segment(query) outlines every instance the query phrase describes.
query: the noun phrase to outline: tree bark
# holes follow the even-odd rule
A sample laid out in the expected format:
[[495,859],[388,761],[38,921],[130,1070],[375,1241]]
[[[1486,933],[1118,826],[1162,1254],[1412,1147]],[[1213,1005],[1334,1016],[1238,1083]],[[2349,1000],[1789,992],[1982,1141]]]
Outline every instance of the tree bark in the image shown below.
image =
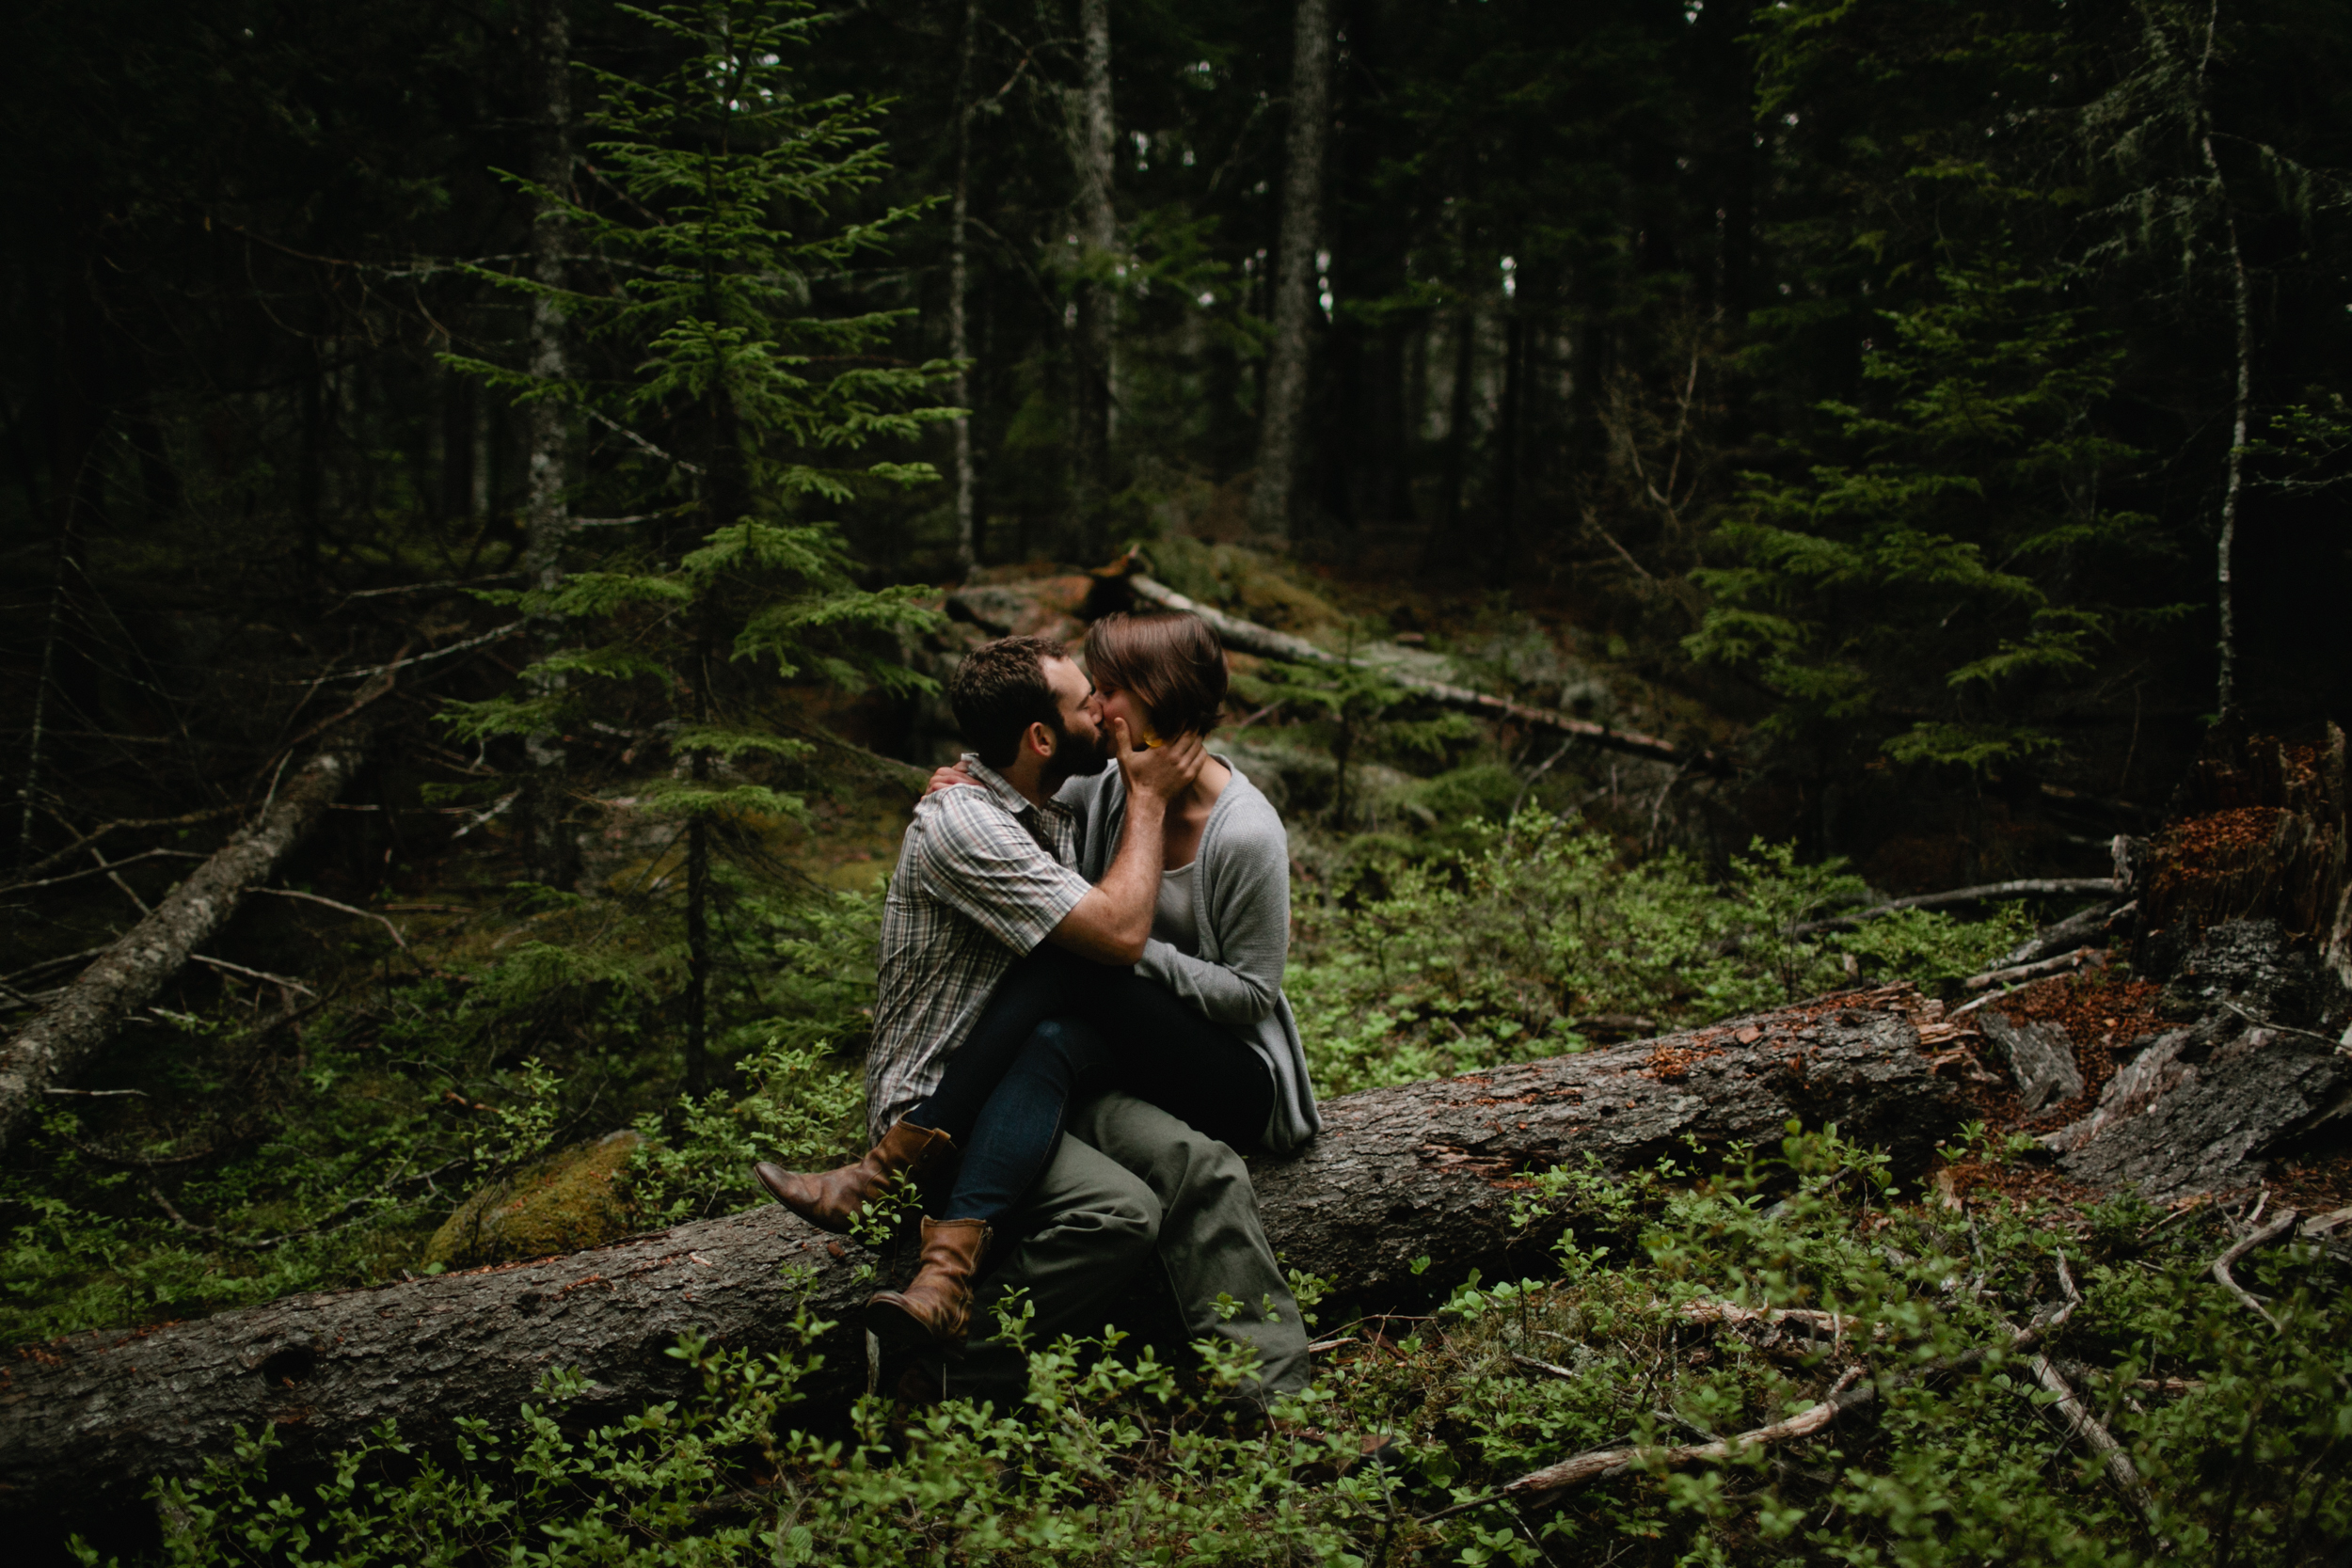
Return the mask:
[[1330,0],[1298,0],[1295,14],[1281,217],[1277,245],[1270,348],[1249,520],[1260,535],[1290,537],[1307,399],[1311,336],[1313,325],[1325,165],[1330,127],[1334,42]]
[[[568,0],[537,0],[531,14],[533,31],[531,46],[538,119],[532,141],[532,181],[541,190],[532,229],[532,277],[545,290],[564,287],[570,232],[561,201],[571,175]],[[556,652],[563,627],[548,604],[562,586],[564,551],[568,536],[568,417],[562,395],[542,395],[526,404],[528,452],[525,570],[528,589],[539,599],[532,612],[533,653],[542,657]],[[531,772],[524,784],[521,821],[526,859],[532,877],[551,886],[568,889],[578,877],[578,848],[570,831],[564,784],[567,758],[560,735],[544,731],[525,737]],[[544,390],[561,388],[570,379],[564,314],[555,297],[533,294],[528,329],[529,372]],[[541,693],[557,677],[540,676]]]
[[18,1134],[47,1089],[69,1082],[111,1037],[128,1016],[146,1005],[237,909],[246,890],[270,876],[290,850],[305,837],[357,772],[373,731],[367,720],[355,720],[331,732],[317,752],[275,793],[257,820],[239,832],[83,973],[0,1053],[0,1151]]
[[[1514,723],[1584,739],[1599,748],[1678,766],[1689,765],[1720,777],[1736,771],[1731,763],[1710,751],[1691,752],[1661,737],[1620,730],[1557,712],[1391,671],[1388,677],[1396,685],[1441,705],[1504,723]],[[1151,603],[1196,614],[1216,631],[1229,648],[1283,660],[1334,666],[1358,663],[1296,637],[1230,615],[1180,594],[1144,575],[1123,578],[1129,593]]]
[[956,96],[956,170],[950,208],[949,271],[947,309],[948,356],[958,364],[951,396],[960,412],[952,426],[957,562],[960,577],[968,579],[977,563],[975,509],[975,474],[971,444],[969,375],[963,365],[970,357],[967,322],[969,190],[972,118],[972,82],[978,19],[978,0],[965,0]]
[[2227,715],[2235,705],[2234,678],[2236,657],[2234,630],[2233,551],[2244,458],[2248,446],[2250,405],[2252,335],[2249,282],[2230,202],[2230,193],[2213,146],[2211,107],[2206,86],[2217,23],[2218,0],[2214,2],[2198,74],[2201,152],[2220,214],[2232,273],[2235,338],[2235,381],[2232,442],[2229,450],[2217,549],[2217,712]]
[[1112,378],[1117,299],[1117,287],[1101,276],[1112,263],[1117,245],[1114,181],[1115,127],[1113,111],[1108,0],[1080,0],[1082,78],[1070,104],[1072,155],[1076,181],[1080,272],[1074,293],[1078,328],[1073,357],[1073,509],[1078,537],[1092,546],[1106,498],[1113,414]]
[[[8,1364],[0,1408],[0,1511],[23,1517],[134,1498],[151,1477],[194,1473],[242,1431],[275,1422],[298,1466],[392,1418],[411,1441],[441,1443],[469,1417],[508,1426],[549,1367],[579,1366],[592,1386],[581,1418],[609,1419],[688,1391],[691,1370],[663,1352],[690,1326],[732,1348],[778,1349],[803,1290],[814,1316],[834,1322],[799,1419],[816,1418],[863,1387],[864,1353],[855,1323],[880,1257],[852,1243],[831,1240],[773,1205],[542,1261],[288,1300],[144,1332],[84,1334],[25,1350]],[[1923,1053],[1912,1016],[1932,1010],[1906,987],[1842,996],[1621,1048],[1344,1097],[1326,1104],[1327,1130],[1299,1155],[1253,1163],[1266,1229],[1287,1263],[1335,1281],[1349,1303],[1369,1309],[1417,1304],[1475,1268],[1540,1269],[1559,1222],[1512,1223],[1526,1174],[1591,1156],[1613,1173],[1779,1139],[1793,1117],[1891,1150],[1899,1172],[1922,1168],[1938,1138],[1957,1127],[1963,1106]]]

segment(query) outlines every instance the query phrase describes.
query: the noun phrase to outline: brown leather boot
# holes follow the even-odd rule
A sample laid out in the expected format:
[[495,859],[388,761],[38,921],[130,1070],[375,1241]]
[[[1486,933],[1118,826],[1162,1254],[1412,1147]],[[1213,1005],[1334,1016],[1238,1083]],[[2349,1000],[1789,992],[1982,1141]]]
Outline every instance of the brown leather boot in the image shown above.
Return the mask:
[[863,1208],[902,1182],[919,1184],[940,1172],[957,1152],[952,1138],[943,1132],[919,1126],[902,1118],[859,1162],[822,1173],[792,1173],[766,1161],[754,1164],[754,1177],[781,1203],[820,1229],[845,1235]]
[[915,1275],[902,1291],[884,1291],[870,1296],[866,1308],[867,1326],[884,1339],[900,1344],[937,1344],[956,1349],[964,1341],[972,1314],[973,1284],[992,1237],[991,1226],[980,1220],[934,1221],[927,1217],[922,1222],[922,1262]]

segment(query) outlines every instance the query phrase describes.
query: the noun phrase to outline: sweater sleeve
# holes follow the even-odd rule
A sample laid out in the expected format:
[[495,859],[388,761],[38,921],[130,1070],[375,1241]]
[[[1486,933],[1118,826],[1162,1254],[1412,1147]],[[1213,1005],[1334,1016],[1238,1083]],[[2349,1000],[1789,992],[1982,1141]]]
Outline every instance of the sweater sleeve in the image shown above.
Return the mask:
[[1137,972],[1165,985],[1214,1022],[1231,1026],[1255,1025],[1273,1014],[1279,999],[1289,940],[1288,847],[1278,829],[1273,834],[1252,832],[1231,833],[1218,847],[1221,864],[1212,869],[1210,917],[1219,958],[1214,960],[1192,957],[1158,940],[1148,941]]

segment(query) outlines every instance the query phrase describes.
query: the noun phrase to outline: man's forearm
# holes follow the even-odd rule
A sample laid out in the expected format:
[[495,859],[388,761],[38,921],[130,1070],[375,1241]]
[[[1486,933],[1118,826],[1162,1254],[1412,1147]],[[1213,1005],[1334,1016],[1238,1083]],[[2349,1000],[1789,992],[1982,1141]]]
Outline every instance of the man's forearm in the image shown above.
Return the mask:
[[1086,958],[1105,964],[1130,964],[1139,959],[1152,928],[1164,854],[1165,800],[1140,791],[1129,797],[1120,847],[1107,873],[1047,939]]

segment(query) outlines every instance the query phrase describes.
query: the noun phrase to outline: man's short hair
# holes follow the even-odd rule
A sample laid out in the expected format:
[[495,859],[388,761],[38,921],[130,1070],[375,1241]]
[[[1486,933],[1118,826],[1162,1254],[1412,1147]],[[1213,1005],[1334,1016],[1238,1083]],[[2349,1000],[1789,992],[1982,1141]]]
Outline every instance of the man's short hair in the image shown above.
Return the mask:
[[1110,613],[1095,623],[1087,641],[1087,666],[1097,690],[1121,689],[1134,696],[1155,735],[1169,740],[1187,734],[1205,736],[1217,724],[1228,690],[1229,674],[1225,650],[1216,633],[1199,616],[1184,611],[1152,610]]
[[967,655],[948,682],[947,696],[964,740],[989,768],[1003,768],[1014,760],[1023,736],[1033,722],[1042,722],[1058,735],[1064,732],[1057,703],[1045,676],[1042,665],[1047,658],[1068,659],[1068,648],[1058,640],[1034,636],[1009,636],[985,644]]

